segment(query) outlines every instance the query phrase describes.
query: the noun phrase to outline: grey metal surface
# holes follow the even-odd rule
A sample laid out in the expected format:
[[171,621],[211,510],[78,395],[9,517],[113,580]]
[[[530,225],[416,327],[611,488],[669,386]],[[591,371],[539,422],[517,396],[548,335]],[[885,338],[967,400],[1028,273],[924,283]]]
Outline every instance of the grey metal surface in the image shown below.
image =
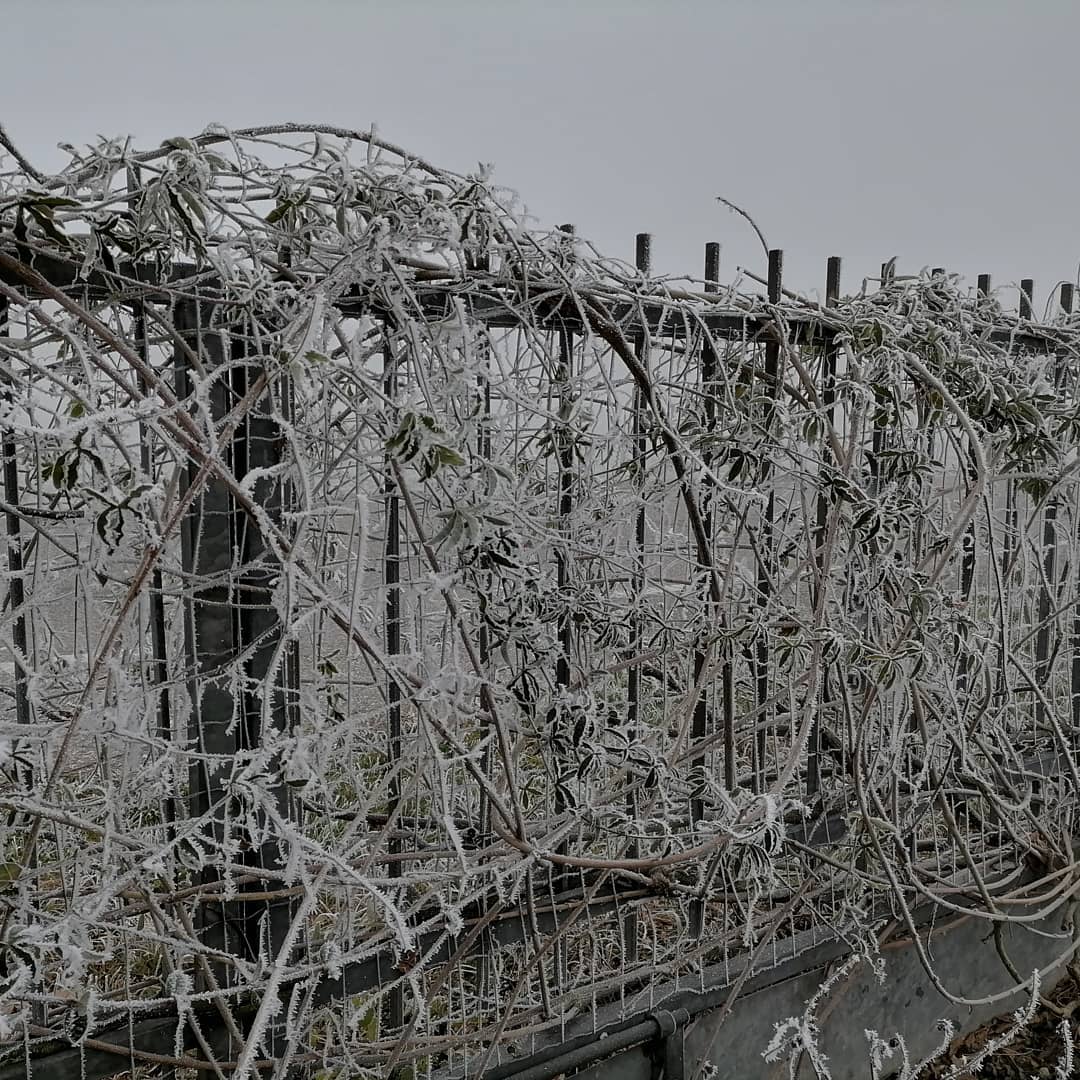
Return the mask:
[[[224,844],[229,823],[244,811],[232,779],[262,745],[266,729],[287,730],[295,721],[295,647],[283,641],[283,625],[273,599],[280,567],[259,526],[242,510],[221,478],[209,475],[182,526],[183,560],[192,585],[185,605],[190,704],[189,737],[203,756],[191,769],[189,805],[191,817],[208,817],[213,845]],[[250,495],[272,522],[281,524],[287,491],[281,481],[265,473],[281,462],[281,430],[274,416],[273,383],[238,425],[224,426],[232,410],[246,397],[262,370],[259,361],[248,362],[243,327],[218,325],[222,308],[192,300],[177,304],[176,325],[205,366],[203,391],[210,402],[211,439],[225,433],[224,459],[238,481],[259,470]],[[201,906],[198,928],[202,944],[249,959],[278,955],[292,922],[293,900],[244,900],[242,887],[236,900]],[[239,860],[254,867],[276,868],[283,864],[277,839],[253,842],[241,837]],[[174,355],[177,397],[187,401],[194,390],[194,377],[184,353],[178,349]],[[296,813],[286,784],[276,787],[277,813],[285,820]],[[225,965],[215,965],[215,976],[221,985],[230,985],[234,971]],[[244,687],[237,694],[234,667],[243,656]],[[195,482],[200,466],[191,459],[184,484]],[[203,884],[215,879],[214,869],[202,871]],[[246,891],[264,889],[258,881]]]
[[[254,684],[270,678],[281,637],[277,616],[269,602],[276,574],[272,554],[219,480],[210,478],[184,528],[184,563],[190,581],[187,641],[193,710],[191,735],[199,752],[213,759],[192,772],[190,811],[208,818],[213,841],[221,843],[227,825],[231,769],[260,744],[265,722],[277,728],[289,724],[291,665],[284,665],[284,683],[271,694],[268,710],[247,690],[237,691],[225,673],[246,653],[243,674]],[[200,928],[207,944],[252,959],[266,945],[272,955],[282,942],[289,917],[288,903],[245,900],[242,893],[235,901],[202,907]],[[178,314],[178,325],[201,350],[210,373],[210,421],[218,425],[250,387],[253,368],[244,363],[243,347],[229,353],[217,331],[232,328],[211,326],[223,310],[218,304],[189,301]],[[237,478],[276,462],[277,429],[265,400],[228,441],[229,462]],[[391,955],[384,953],[347,969],[341,980],[320,984],[317,1000],[327,1001],[396,979],[400,971]],[[167,1018],[116,1028],[138,1046],[171,1048],[175,1022]],[[789,838],[810,846],[839,839],[843,816],[794,826]],[[495,941],[516,941],[525,936],[523,918],[517,913],[498,920],[488,936]],[[271,516],[280,520],[284,494],[262,479],[253,490]],[[422,941],[431,964],[448,958],[452,942],[432,934]],[[271,843],[249,849],[250,865],[275,866],[278,855]],[[740,316],[726,329],[770,333],[769,319],[748,320]],[[644,333],[636,310],[614,309],[630,335]],[[644,324],[652,333],[661,328],[659,316],[646,304]],[[560,913],[550,910],[540,928],[545,932],[559,927]],[[87,1047],[59,1052],[70,1065],[76,1054],[82,1066]],[[193,387],[186,371],[178,374],[178,388],[185,397]],[[423,302],[437,313],[440,296],[435,290]],[[595,911],[616,908],[616,903],[602,899]],[[222,374],[226,359],[239,363],[227,376]],[[283,790],[279,811],[291,811]],[[663,325],[664,333],[678,334],[678,327]],[[770,294],[779,289],[778,266],[775,285],[770,281]],[[210,1030],[219,1030],[211,1016],[205,1018]],[[553,310],[569,318],[573,313],[561,307]],[[765,751],[758,751],[758,774]],[[229,973],[223,965],[220,973],[227,982]],[[190,1031],[182,1037],[191,1045]]]
[[[719,980],[715,989],[705,992],[673,991],[640,1020],[611,1025],[610,1034],[573,1037],[518,1062],[508,1062],[483,1074],[483,1080],[549,1080],[564,1073],[585,1080],[619,1080],[632,1075],[667,1080],[697,1080],[710,1065],[723,1080],[780,1080],[788,1075],[786,1059],[770,1064],[763,1057],[777,1024],[789,1017],[800,1017],[825,978],[851,955],[844,943],[833,941],[806,949],[746,982],[730,1013],[724,1010],[738,967]],[[834,1080],[865,1080],[869,1067],[867,1031],[876,1031],[885,1039],[901,1035],[913,1063],[931,1053],[943,1040],[939,1021],[949,1020],[959,1034],[973,1030],[991,1018],[1012,1011],[1025,1002],[1024,990],[993,1004],[975,1007],[954,1004],[942,995],[925,972],[913,942],[903,937],[883,949],[888,969],[883,984],[865,963],[840,981],[815,1014],[821,1031],[820,1047],[829,1062]],[[987,997],[1012,987],[1013,979],[1002,963],[985,922],[972,918],[937,926],[925,923],[928,913],[924,910],[919,935],[934,957],[936,970],[948,990],[957,996]],[[1071,947],[1072,935],[1063,930],[1060,913],[1028,927],[1010,926],[1004,933],[1004,947],[1012,962],[1024,973],[1040,968],[1044,990],[1064,975],[1063,952]],[[682,1038],[676,1047],[655,1018],[683,1010],[690,1021],[679,1026]],[[809,1078],[816,1074],[804,1059],[797,1075]]]

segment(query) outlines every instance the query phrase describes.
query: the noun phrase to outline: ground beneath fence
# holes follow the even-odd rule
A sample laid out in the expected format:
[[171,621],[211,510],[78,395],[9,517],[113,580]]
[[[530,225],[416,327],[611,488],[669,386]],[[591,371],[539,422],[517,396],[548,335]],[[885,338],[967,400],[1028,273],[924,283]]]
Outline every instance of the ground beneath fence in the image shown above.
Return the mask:
[[[1080,984],[1073,970],[1045,997],[1059,1012],[1045,1006],[1039,1008],[1032,1023],[1018,1034],[1009,1044],[986,1058],[976,1075],[982,1080],[1050,1080],[1060,1075],[1056,1071],[1063,1059],[1063,1048],[1060,1028],[1063,1012],[1067,1016],[1074,1044],[1080,1044]],[[1007,1030],[1012,1022],[1011,1014],[1006,1014],[955,1040],[947,1056],[922,1072],[916,1080],[943,1080],[947,1075],[956,1080],[966,1080],[970,1072],[954,1072],[966,1059],[970,1060],[993,1039]],[[1080,1059],[1068,1075],[1074,1077],[1080,1075]]]

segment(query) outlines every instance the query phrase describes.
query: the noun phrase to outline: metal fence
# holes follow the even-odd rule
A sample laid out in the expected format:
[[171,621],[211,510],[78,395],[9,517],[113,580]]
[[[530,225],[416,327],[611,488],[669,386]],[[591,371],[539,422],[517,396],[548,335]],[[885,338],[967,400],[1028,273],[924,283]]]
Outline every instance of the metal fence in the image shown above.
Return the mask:
[[601,259],[568,228],[529,233],[487,178],[453,176],[362,133],[276,129],[207,134],[142,153],[106,143],[53,179],[19,168],[0,185],[0,410],[7,551],[3,691],[1,1076],[146,1075],[511,1075],[559,1051],[596,1056],[587,1039],[560,1045],[565,1028],[620,1013],[619,1046],[666,1036],[658,987],[706,991],[715,1008],[755,973],[827,940],[872,949],[886,920],[911,930],[919,909],[1005,922],[1062,908],[1071,899],[1080,694],[1076,473],[1078,342],[1070,285],[1036,321],[1025,281],[1018,312],[938,271],[841,296],[840,260],[830,260],[821,304],[784,290],[776,250],[761,295],[719,285],[719,246],[707,245],[702,280],[676,284],[650,278],[647,235],[632,267]]

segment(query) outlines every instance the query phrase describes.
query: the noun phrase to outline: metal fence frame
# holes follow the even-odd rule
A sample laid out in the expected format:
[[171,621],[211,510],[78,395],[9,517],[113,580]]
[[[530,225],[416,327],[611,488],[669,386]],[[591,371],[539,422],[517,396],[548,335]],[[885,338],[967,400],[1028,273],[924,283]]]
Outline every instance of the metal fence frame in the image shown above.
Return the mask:
[[[208,753],[227,755],[258,743],[265,709],[256,700],[244,703],[249,722],[227,731],[235,703],[215,675],[241,662],[256,680],[268,671],[281,635],[265,604],[266,582],[241,568],[232,586],[209,585],[199,590],[187,610],[187,646],[191,667],[201,677],[188,690],[195,707],[195,733]],[[516,911],[472,912],[457,939],[425,942],[437,959],[448,959],[463,940],[505,943],[548,932],[585,907],[595,913],[622,912],[627,951],[636,948],[635,902],[650,894],[647,889],[612,889],[610,883],[590,897],[580,886],[545,902],[545,885]],[[171,1058],[178,1018],[168,1014],[96,1033],[77,1046],[40,1046],[32,1055],[34,1075],[43,1080],[67,1076],[104,1077],[137,1063],[128,1053],[137,1050],[141,1061]],[[188,572],[197,577],[232,568],[236,550],[246,563],[263,556],[262,543],[230,496],[211,482],[193,505],[184,528],[184,559]],[[227,358],[222,343],[235,328],[221,323],[210,286],[199,300],[180,304],[175,315],[188,345],[212,368],[233,360],[228,380],[219,379],[214,399],[215,420],[223,420],[235,402],[250,392],[259,374],[243,367],[242,332]],[[285,941],[294,905],[238,898],[207,909],[199,933],[212,946],[251,957],[258,951],[252,936],[265,933],[275,954]],[[824,342],[826,380],[820,391],[827,410],[835,400],[836,356],[828,324],[810,311],[801,319],[788,319],[789,340],[781,343],[769,318],[703,314],[701,319],[717,338],[766,340],[765,369],[775,386],[784,345],[811,340]],[[716,1008],[728,998],[730,978],[702,994],[629,1019],[606,1033],[602,1053],[659,1040],[663,1048],[661,1073],[672,1080],[684,1074],[674,1032],[697,1012]],[[384,569],[387,598],[384,645],[390,655],[399,651],[402,618],[399,578],[401,507],[389,467],[385,487],[387,522]],[[483,1080],[543,1080],[596,1059],[596,1035],[572,1039],[554,1051],[489,1068]],[[229,451],[236,476],[275,463],[279,435],[265,411],[255,410],[232,433]],[[383,982],[397,961],[390,952],[344,971],[338,981],[322,983],[314,993],[321,1000],[348,996]],[[713,717],[702,694],[694,713],[694,736],[720,721],[731,783],[734,714],[729,661],[724,674],[721,717]],[[994,331],[997,340],[1032,349],[1054,349],[1054,336],[1030,325],[1032,284],[1025,280],[1021,300],[1022,329],[1005,323]],[[271,724],[287,730],[298,685],[298,657],[293,653],[281,667],[278,696],[270,706]],[[15,610],[24,607],[19,516],[7,512],[9,602]],[[589,331],[576,312],[557,304],[549,315],[551,329],[560,335],[568,378],[574,337]],[[214,777],[196,769],[190,795],[196,816],[226,800]],[[664,320],[664,307],[644,302],[634,336],[639,361],[647,365],[646,344]],[[54,289],[95,289],[95,281],[75,283],[68,270],[35,256],[26,261]],[[761,638],[752,657],[758,708],[770,708],[769,659]],[[229,1034],[220,1018],[209,1008],[198,1016],[210,1049],[230,1055]],[[1054,502],[1049,502],[1044,518],[1045,576],[1053,583],[1058,536]],[[1045,587],[1039,601],[1042,625],[1035,648],[1041,673],[1050,656],[1049,616],[1054,599]],[[4,436],[4,500],[13,509],[19,506],[18,477],[11,440]],[[268,515],[280,523],[289,492],[265,483],[254,496]],[[559,516],[568,516],[573,498],[571,450],[562,450]],[[1080,611],[1073,623],[1071,671],[1075,717],[1080,710]],[[814,733],[808,767],[809,791],[819,785],[822,758],[836,752]],[[505,325],[506,312],[477,290],[470,317]],[[401,750],[400,690],[390,681],[390,748]],[[782,253],[773,250],[769,258],[768,301],[782,302]],[[564,651],[555,682],[568,684],[573,631],[567,622],[558,630]],[[447,313],[445,295],[434,288],[424,298],[424,316],[435,321]],[[840,262],[829,260],[825,306],[835,305],[839,295]],[[34,289],[34,280],[12,269],[12,257],[4,255],[0,272],[6,281]],[[795,825],[788,831],[811,847],[824,841],[831,826],[825,822],[816,836]],[[274,866],[277,854],[266,843],[246,853],[255,865]],[[764,787],[765,730],[757,738],[755,788]],[[20,717],[26,712],[25,670],[16,668],[15,697]],[[27,653],[25,622],[17,620],[11,644],[16,657]],[[629,684],[629,721],[635,724],[640,670],[635,668]],[[765,549],[772,550],[772,501],[759,523]],[[718,280],[717,246],[706,250],[706,281]],[[638,236],[637,269],[648,273],[648,235]],[[186,398],[185,358],[177,349],[177,396]],[[645,451],[641,396],[634,403],[636,437]],[[23,1074],[21,1059],[0,1065],[0,1080]],[[815,527],[823,537],[828,506],[819,494]],[[281,793],[280,810],[286,816],[299,813],[287,790]],[[158,724],[170,730],[169,698],[163,694]],[[155,661],[166,665],[164,634],[154,638]],[[757,586],[764,601],[771,586],[763,563]],[[190,1050],[200,1045],[190,1024],[180,1040]],[[393,398],[397,370],[389,367],[385,392]],[[1072,310],[1072,288],[1061,289],[1061,308]],[[635,530],[640,552],[645,530],[643,509]],[[564,555],[557,566],[561,584],[571,571]],[[617,318],[633,323],[639,312],[615,309]],[[391,1009],[399,1025],[402,1019],[400,995]],[[358,301],[357,313],[373,314],[365,301]],[[698,677],[705,662],[700,652],[694,661]],[[129,275],[146,279],[139,267],[127,267]],[[965,562],[964,579],[970,588],[971,566]],[[154,627],[162,626],[163,616],[155,609]],[[718,362],[714,353],[705,359],[706,368]],[[980,292],[988,292],[989,281],[980,278]],[[288,396],[287,385],[273,391]]]

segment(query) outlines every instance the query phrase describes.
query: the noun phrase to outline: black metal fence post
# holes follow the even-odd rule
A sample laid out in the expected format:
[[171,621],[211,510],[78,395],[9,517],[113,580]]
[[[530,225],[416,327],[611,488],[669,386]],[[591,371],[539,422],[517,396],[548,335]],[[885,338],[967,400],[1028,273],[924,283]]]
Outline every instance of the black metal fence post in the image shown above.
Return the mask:
[[[835,421],[837,347],[834,334],[827,333],[822,344],[822,370],[821,399],[824,427],[821,437],[823,461],[828,463],[832,457],[829,433]],[[824,575],[829,571],[825,560],[830,500],[824,485],[820,485],[817,496],[814,544],[816,551],[817,572],[821,577],[820,588],[824,588]],[[820,791],[822,738],[820,708],[815,717],[810,739],[807,772],[807,795],[814,796]],[[836,307],[839,298],[841,259],[835,256],[827,260],[825,304],[827,308]],[[830,680],[831,666],[826,660],[822,671],[820,701],[822,707],[827,707],[831,699]],[[815,588],[811,596],[815,609],[820,601],[820,592]]]
[[[770,682],[770,639],[767,627],[763,623],[758,628],[754,646],[753,663],[756,704],[759,711],[758,728],[754,743],[753,776],[753,791],[763,793],[766,785],[766,757],[770,710],[768,705]],[[767,492],[766,505],[760,520],[756,583],[757,589],[756,602],[763,619],[773,593],[774,565],[774,545],[775,493],[771,485],[772,461],[767,455],[762,462],[760,472],[760,485],[763,492]],[[771,438],[775,411],[774,401],[779,397],[781,374],[781,343],[774,335],[766,345],[764,370],[768,400],[763,419],[766,438]],[[772,248],[768,257],[767,293],[770,304],[779,304],[782,296],[783,251]]]
[[1032,319],[1033,315],[1034,283],[1033,279],[1021,279],[1020,285],[1019,302],[1019,318],[1028,320]]
[[[149,600],[152,681],[156,689],[157,734],[165,743],[174,740],[171,694],[168,687],[169,677],[167,642],[167,627],[161,566],[158,562],[151,573]],[[151,366],[150,346],[145,301],[141,296],[131,305],[132,329],[136,353],[147,367]],[[139,422],[140,465],[147,482],[151,482],[155,472],[153,437],[149,425],[143,420]],[[135,195],[141,180],[140,170],[136,167],[128,170],[127,185],[130,206],[134,209],[136,201]],[[170,825],[176,821],[176,800],[170,795],[165,798],[163,816]],[[147,393],[148,388],[144,378],[140,373],[138,380],[140,392]],[[176,777],[170,775],[174,793]]]
[[[1043,577],[1039,591],[1037,609],[1037,628],[1035,640],[1035,677],[1047,700],[1053,699],[1049,683],[1052,628],[1051,624],[1056,595],[1055,583],[1057,530],[1057,496],[1052,494],[1046,499],[1042,514],[1041,568]],[[1022,279],[1020,285],[1019,318],[1033,319],[1034,279]],[[1047,718],[1043,695],[1038,695],[1035,702],[1036,728],[1041,728]],[[1055,384],[1060,387],[1062,375],[1060,360],[1054,373]]]
[[[975,578],[977,545],[977,514],[972,516],[964,535],[962,543],[960,573],[960,595],[965,611],[970,603]],[[959,654],[957,668],[957,686],[959,699],[964,699],[970,680],[971,657],[963,651],[967,640],[966,630],[958,629],[956,637],[956,649]],[[967,463],[965,471],[969,484],[974,484],[977,477],[975,449],[969,446]],[[933,459],[932,444],[929,448],[929,457]],[[982,293],[982,279],[980,275],[979,284]],[[989,278],[985,286],[989,289]]]
[[[632,559],[629,646],[632,655],[641,652],[644,622],[641,606],[645,583],[645,560],[646,516],[643,489],[645,473],[647,441],[645,428],[646,404],[641,387],[636,385],[632,405],[633,474],[638,504],[636,512]],[[631,739],[636,739],[641,719],[641,666],[635,663],[628,671],[627,704],[627,724]],[[631,910],[626,913],[623,923],[624,963],[636,963],[638,955],[638,919],[635,911]],[[635,239],[635,267],[643,277],[647,277],[651,268],[651,234],[639,232]],[[643,368],[648,371],[648,330],[643,325],[634,335],[634,353]],[[636,796],[632,793],[627,796],[627,812],[633,821],[637,816],[638,808]],[[628,856],[635,859],[639,853],[639,846],[632,842],[628,849]]]
[[[12,636],[16,720],[19,725],[29,724],[32,719],[28,693],[28,639],[25,612],[24,553],[18,509],[20,498],[20,489],[17,445],[11,432],[5,428],[0,446],[0,455],[3,461],[3,480],[4,498],[8,506],[5,517],[8,575],[7,603],[13,617]],[[9,329],[9,306],[6,298],[0,296],[0,339],[8,338]],[[21,783],[29,790],[31,782],[30,772],[22,766]],[[12,400],[11,389],[4,387],[4,397],[9,405]]]
[[[1013,481],[1007,479],[1005,489],[1005,514],[1000,563],[1000,571],[1002,582],[1002,596],[1007,607],[1009,594],[1008,579],[1011,574],[1013,543],[1016,521],[1016,513]],[[1000,701],[1006,696],[1008,685],[1008,623],[1007,612],[1003,612],[1000,621],[999,660],[994,692],[995,700]],[[992,279],[990,274],[985,273],[977,275],[977,292],[980,300],[987,301],[991,298]]]
[[[271,828],[268,839],[253,838],[234,824],[239,813],[263,811],[241,805],[242,794],[232,784],[237,772],[261,748],[266,730],[288,731],[296,724],[296,656],[273,600],[281,570],[279,558],[258,525],[240,508],[224,480],[212,473],[204,481],[182,526],[182,555],[185,578],[185,633],[191,708],[188,736],[196,757],[189,779],[188,815],[205,820],[203,841],[215,850],[238,847],[237,860],[256,869],[278,869],[285,863]],[[202,362],[205,398],[210,403],[208,446],[213,446],[223,421],[254,386],[264,364],[234,326],[222,326],[213,301],[184,299],[175,305],[175,327]],[[295,905],[291,899],[245,900],[245,891],[265,892],[267,881],[240,887],[235,899],[202,904],[195,924],[203,945],[246,960],[277,959],[290,928]],[[282,433],[272,405],[275,391],[288,398],[288,383],[273,377],[257,402],[237,424],[222,449],[223,460],[238,481],[253,471],[271,469],[283,460]],[[281,525],[289,489],[279,480],[263,474],[252,484],[252,497],[273,523]],[[285,819],[295,815],[287,786],[281,781],[280,763],[268,762],[275,813]],[[178,397],[187,402],[196,387],[183,350],[176,350],[175,374]],[[222,986],[236,985],[236,971],[227,963],[213,964],[212,977]],[[220,871],[211,865],[198,873],[201,885],[220,882]],[[200,467],[192,459],[181,484],[186,491]],[[267,1033],[272,1050],[280,1033],[276,1030]]]
[[[556,433],[558,473],[558,514],[560,542],[556,549],[556,587],[562,608],[558,621],[558,637],[560,648],[555,674],[556,696],[564,695],[569,688],[574,650],[574,622],[569,605],[571,516],[573,510],[574,474],[574,437],[571,424],[574,339],[573,331],[561,319],[558,326],[558,364],[554,379],[561,427]],[[557,816],[564,813],[569,805],[571,774],[568,763],[564,762],[558,766],[560,773],[556,780],[554,805]],[[571,238],[574,234],[574,225],[564,223],[559,230]],[[566,854],[567,846],[564,840],[559,846],[559,854]],[[561,700],[555,709],[565,709],[567,703]]]
[[[174,740],[167,646],[167,626],[161,565],[156,564],[152,572],[148,599],[151,653],[151,679],[155,688],[156,702],[157,736],[167,744]],[[145,365],[150,363],[150,352],[146,316],[143,302],[139,300],[132,305],[132,327],[136,351]],[[140,465],[147,482],[151,481],[156,471],[151,431],[146,421],[139,421]],[[171,825],[176,821],[176,799],[170,794],[165,799],[163,814],[165,821]],[[139,376],[139,388],[144,394],[147,390],[145,380]],[[176,777],[170,773],[170,791],[175,792]]]
[[[718,358],[711,341],[706,340],[702,346],[701,361],[701,381],[703,426],[706,433],[715,432],[717,417],[717,372]],[[710,713],[708,683],[701,686],[711,651],[701,642],[695,653],[693,671],[694,686],[698,688],[692,723],[692,739],[696,744],[707,736]],[[704,529],[711,542],[713,534],[713,510],[712,503],[715,485],[711,473],[715,460],[715,454],[707,442],[701,456],[707,470],[701,483],[701,513]],[[705,802],[702,796],[706,782],[706,755],[699,755],[692,762],[692,795],[690,808],[692,827],[697,828],[704,817]],[[705,245],[704,279],[706,293],[714,294],[719,292],[719,267],[720,245],[711,241]],[[724,621],[711,598],[709,587],[704,585],[701,601],[705,615],[706,636],[711,637]],[[693,938],[699,938],[704,928],[704,900],[695,898],[690,908],[690,933]],[[727,698],[727,687],[733,677],[729,642],[725,641],[721,643],[721,681],[725,702]],[[733,717],[730,726],[725,715],[725,770],[731,774],[727,782],[728,792],[734,789],[734,771],[733,748],[727,753],[727,739],[734,740]]]
[[[387,452],[387,459],[384,463],[384,553],[383,576],[385,591],[384,638],[388,657],[393,662],[402,652],[401,540],[400,496]],[[387,764],[391,772],[388,788],[387,808],[392,822],[397,814],[401,799],[401,781],[397,768],[402,753],[402,718],[401,689],[394,673],[389,672],[386,679],[388,757]],[[396,407],[399,381],[398,360],[388,333],[384,327],[383,360],[383,393],[392,407]],[[390,989],[387,1004],[387,1018],[390,1028],[396,1030],[404,1024],[404,993],[401,984]],[[402,843],[396,823],[392,828],[387,844],[388,854],[395,855],[402,853]],[[388,864],[389,878],[400,878],[403,872],[403,863],[395,858]]]
[[[871,454],[869,465],[869,470],[872,483],[872,492],[876,496],[880,491],[882,466],[881,456],[887,445],[887,421],[881,418],[882,410],[875,408],[875,414],[872,421]],[[894,283],[896,275],[896,260],[892,259],[883,264],[881,268],[880,284],[882,289],[886,289]]]

